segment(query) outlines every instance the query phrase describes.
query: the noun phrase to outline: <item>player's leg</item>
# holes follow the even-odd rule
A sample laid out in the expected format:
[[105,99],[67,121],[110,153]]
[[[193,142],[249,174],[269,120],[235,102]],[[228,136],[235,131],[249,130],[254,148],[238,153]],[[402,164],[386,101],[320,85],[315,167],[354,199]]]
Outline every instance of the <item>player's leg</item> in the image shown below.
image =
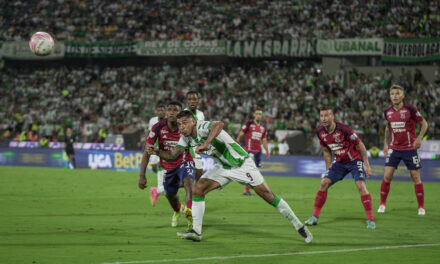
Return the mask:
[[414,184],[415,192],[418,203],[418,214],[421,215],[425,215],[424,202],[424,190],[423,185],[420,174],[421,165],[420,164],[420,160],[418,154],[416,150],[408,150],[410,151],[405,151],[403,155],[403,160],[407,168],[410,172],[411,177]]
[[183,211],[184,214],[188,222],[188,230],[191,230],[193,226],[192,209],[192,190],[193,184],[195,177],[196,174],[193,162],[186,162],[180,166],[179,171],[179,178],[181,183],[183,183],[183,187],[185,190],[185,199],[186,205]]
[[332,185],[343,178],[347,173],[347,171],[340,162],[336,162],[331,165],[329,169],[324,175],[321,181],[320,186],[315,198],[313,214],[310,218],[305,221],[305,224],[310,226],[313,225],[317,225],[321,210],[325,203],[327,198],[328,190]]
[[221,176],[223,170],[220,165],[216,165],[211,169],[204,174],[195,184],[192,189],[192,207],[193,229],[188,232],[178,232],[177,235],[182,238],[191,240],[196,241],[201,241],[203,218],[205,210],[205,195],[214,189],[218,188],[227,184],[229,180]]
[[360,194],[361,200],[362,203],[367,216],[367,229],[375,229],[375,223],[373,215],[372,206],[372,201],[371,196],[368,191],[365,184],[366,174],[364,169],[364,165],[362,160],[356,160],[347,164],[348,169],[349,168],[352,175],[355,181],[356,186]]
[[164,191],[164,189],[163,184],[165,171],[160,167],[159,162],[160,161],[159,157],[155,155],[151,155],[150,157],[150,161],[149,161],[152,167],[153,172],[155,172],[157,176],[157,187],[151,187],[150,190],[150,197],[152,205],[155,206],[156,203],[158,198]]
[[181,204],[177,195],[179,187],[179,177],[177,173],[177,169],[174,170],[169,172],[168,171],[165,175],[164,186],[166,196],[174,212],[171,221],[171,226],[175,228],[178,224],[180,220],[180,214]]
[[194,158],[194,162],[196,174],[196,179],[200,179],[203,173],[203,160],[201,156],[199,155],[195,155]]
[[385,168],[384,177],[381,184],[380,205],[378,209],[378,213],[384,213],[386,209],[386,202],[390,189],[390,185],[393,178],[393,176],[394,172],[401,160],[400,151],[396,151],[391,149],[389,149],[388,155],[387,155],[385,164]]
[[274,194],[268,185],[264,182],[256,186],[253,186],[254,191],[262,198],[268,203],[275,207],[280,214],[285,217],[291,222],[294,227],[305,241],[306,243],[310,243],[312,241],[313,237],[311,233],[302,223],[297,217],[287,202],[279,196]]

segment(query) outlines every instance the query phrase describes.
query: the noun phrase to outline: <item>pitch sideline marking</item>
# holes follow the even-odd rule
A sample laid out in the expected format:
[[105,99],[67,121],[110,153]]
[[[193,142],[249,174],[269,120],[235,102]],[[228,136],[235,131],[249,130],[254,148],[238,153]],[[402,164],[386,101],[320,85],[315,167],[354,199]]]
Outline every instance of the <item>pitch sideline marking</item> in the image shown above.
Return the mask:
[[348,249],[334,250],[302,252],[292,252],[273,254],[244,255],[226,256],[201,257],[197,258],[170,259],[154,260],[126,261],[128,262],[104,262],[100,264],[131,264],[154,263],[179,262],[199,261],[208,260],[219,260],[245,258],[270,257],[284,256],[303,255],[311,255],[333,253],[344,253],[353,252],[374,250],[395,249],[403,248],[422,247],[431,247],[440,246],[440,243],[436,243],[434,244],[420,244],[406,245],[386,246],[378,247],[360,248]]

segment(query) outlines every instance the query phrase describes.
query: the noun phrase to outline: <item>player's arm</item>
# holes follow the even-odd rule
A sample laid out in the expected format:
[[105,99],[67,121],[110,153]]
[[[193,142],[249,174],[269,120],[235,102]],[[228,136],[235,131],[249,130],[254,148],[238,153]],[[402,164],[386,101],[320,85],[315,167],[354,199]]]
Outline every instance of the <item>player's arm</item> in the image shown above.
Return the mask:
[[428,124],[426,120],[424,119],[419,123],[421,123],[421,127],[420,132],[416,139],[414,143],[414,147],[415,149],[419,149],[421,145],[421,141],[425,134],[428,128]]
[[360,153],[363,159],[365,171],[367,175],[367,177],[371,177],[372,173],[368,158],[368,156],[366,148],[362,141],[360,141],[357,146],[358,146]]
[[326,171],[330,168],[331,164],[332,156],[331,150],[327,147],[324,147],[323,145],[323,155],[326,167]]
[[143,153],[141,164],[140,172],[139,177],[139,183],[138,185],[140,189],[145,189],[147,186],[147,181],[145,175],[146,168],[147,168],[150,157],[150,154],[146,152],[148,151],[146,149],[150,146],[146,141],[145,144],[146,147]]
[[384,144],[383,151],[385,156],[387,156],[388,152],[389,139],[390,133],[390,126],[388,122],[385,128],[384,137]]
[[270,156],[270,154],[268,146],[267,138],[263,138],[262,141],[263,148],[265,149],[266,153],[266,157],[269,158]]
[[235,139],[237,143],[240,143],[243,136],[244,136],[244,132],[242,131],[240,131],[239,134],[236,139]]
[[215,138],[219,135],[222,130],[224,126],[224,123],[221,121],[212,121],[207,139],[206,140],[202,145],[198,146],[195,150],[196,153],[199,154],[204,151]]
[[184,151],[184,149],[179,147],[175,147],[168,151],[160,150],[156,147],[155,146],[153,153],[157,155],[161,158],[166,161],[173,161],[177,159]]

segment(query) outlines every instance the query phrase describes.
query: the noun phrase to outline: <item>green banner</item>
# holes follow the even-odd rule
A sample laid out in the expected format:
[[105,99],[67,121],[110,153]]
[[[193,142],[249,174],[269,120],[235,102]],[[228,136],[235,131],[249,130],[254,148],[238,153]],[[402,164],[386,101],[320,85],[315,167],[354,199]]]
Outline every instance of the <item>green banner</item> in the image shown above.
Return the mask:
[[288,40],[280,41],[276,40],[256,41],[227,41],[227,55],[233,57],[247,57],[251,58],[266,57],[311,57],[316,55],[316,41],[312,40],[304,39],[296,39],[292,40]]
[[189,56],[198,55],[196,56],[205,55],[209,56],[220,55],[225,55],[226,52],[225,47],[225,41],[223,40],[201,41],[203,40],[184,41],[180,41],[176,40],[174,41],[151,41],[139,42],[138,45],[137,55],[144,56]]
[[137,46],[136,42],[65,42],[65,57],[77,57],[100,58],[125,57],[136,56]]
[[372,38],[368,39],[339,39],[325,40],[319,39],[317,43],[317,53],[320,55],[331,55],[342,56],[351,55],[355,56],[360,55],[382,55],[383,49],[383,39],[377,38]]
[[29,43],[25,41],[16,42],[8,41],[3,43],[0,49],[0,57],[11,59],[22,60],[45,60],[62,59],[64,56],[64,44],[60,42],[55,42],[55,47],[51,54],[47,56],[37,56],[30,50]]
[[412,62],[416,62],[431,61],[440,60],[440,38],[435,38],[431,39],[384,39],[384,51],[382,57],[382,61],[397,62],[408,63]]

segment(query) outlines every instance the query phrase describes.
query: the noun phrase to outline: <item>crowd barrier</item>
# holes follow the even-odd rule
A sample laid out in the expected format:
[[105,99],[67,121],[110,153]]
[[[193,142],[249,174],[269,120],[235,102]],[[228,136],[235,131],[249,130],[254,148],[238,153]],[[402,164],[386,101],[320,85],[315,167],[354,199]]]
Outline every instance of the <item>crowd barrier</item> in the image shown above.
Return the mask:
[[[325,171],[325,163],[322,157],[318,156],[273,156],[268,159],[263,156],[260,170],[264,176],[281,176],[292,177],[294,176],[319,178]],[[103,169],[133,171],[139,171],[142,158],[142,152],[138,151],[109,151],[99,150],[81,149],[76,151],[76,162],[77,168]],[[62,150],[58,149],[24,148],[0,148],[0,165],[17,166],[36,166],[66,168],[68,167],[68,159],[66,155]],[[440,182],[440,160],[422,160],[421,164],[422,166],[421,173],[423,181],[433,181]],[[370,159],[373,175],[372,179],[382,179],[384,171],[385,158],[377,158],[375,159]],[[394,179],[399,180],[410,180],[409,172],[402,162],[394,174]],[[202,155],[205,171],[215,165],[214,160],[206,156]]]

